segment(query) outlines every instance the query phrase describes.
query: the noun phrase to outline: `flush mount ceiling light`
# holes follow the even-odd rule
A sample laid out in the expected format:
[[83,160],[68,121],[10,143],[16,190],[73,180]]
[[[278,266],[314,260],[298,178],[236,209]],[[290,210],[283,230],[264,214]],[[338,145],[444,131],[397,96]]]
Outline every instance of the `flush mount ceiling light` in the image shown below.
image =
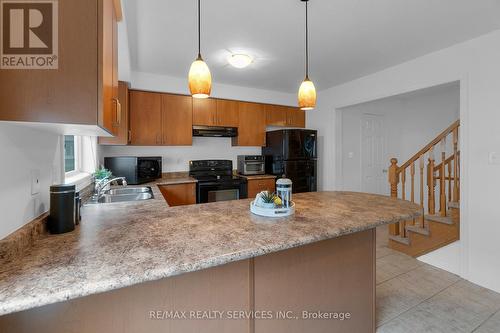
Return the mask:
[[234,66],[233,67],[241,69],[246,67],[252,63],[253,62],[253,58],[247,54],[243,54],[239,53],[240,54],[230,54],[227,59],[230,65]]
[[305,69],[306,73],[305,78],[300,87],[298,93],[298,105],[301,110],[311,110],[315,108],[316,102],[316,91],[313,82],[309,79],[308,74],[309,67],[308,58],[309,57],[308,52],[308,0],[300,0],[305,3]]
[[201,56],[201,25],[200,0],[198,0],[198,57],[192,64],[189,71],[188,78],[189,87],[191,94],[193,98],[209,98],[211,91],[211,74],[209,69],[207,65],[203,60]]

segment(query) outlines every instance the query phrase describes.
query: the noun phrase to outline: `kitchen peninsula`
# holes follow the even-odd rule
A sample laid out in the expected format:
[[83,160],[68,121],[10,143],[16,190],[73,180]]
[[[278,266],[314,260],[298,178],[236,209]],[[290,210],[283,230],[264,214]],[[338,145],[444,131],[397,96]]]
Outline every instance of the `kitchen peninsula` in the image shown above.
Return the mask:
[[[29,254],[15,261],[3,263],[0,275],[0,331],[5,332],[303,332],[374,332],[375,321],[375,226],[416,218],[421,212],[419,205],[378,195],[347,192],[328,192],[302,193],[295,196],[296,214],[287,218],[271,219],[255,216],[248,211],[250,200],[172,207],[167,206],[157,186],[153,186],[155,199],[142,202],[84,206],[82,224],[73,233],[46,237],[36,242]],[[335,318],[325,319],[315,318],[323,312]],[[220,317],[207,319],[208,313],[219,313]],[[168,184],[169,179],[159,179],[156,185]],[[172,182],[193,181],[176,177]]]

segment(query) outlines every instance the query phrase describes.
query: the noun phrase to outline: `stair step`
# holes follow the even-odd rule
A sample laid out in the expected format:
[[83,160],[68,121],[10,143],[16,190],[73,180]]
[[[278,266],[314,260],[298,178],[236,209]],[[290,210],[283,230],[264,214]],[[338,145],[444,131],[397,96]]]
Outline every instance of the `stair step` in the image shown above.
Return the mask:
[[454,224],[451,218],[451,217],[448,216],[444,217],[436,215],[425,215],[424,218],[430,221],[437,222],[449,225],[453,225]]
[[458,202],[451,202],[451,200],[448,204],[448,208],[452,208],[459,209],[460,207],[460,203]]
[[399,235],[389,235],[389,239],[405,245],[410,245],[410,241],[409,238],[400,237]]
[[428,236],[430,235],[430,231],[426,228],[422,228],[417,226],[413,226],[409,225],[411,226],[406,226],[406,230],[409,231],[417,233],[423,235]]

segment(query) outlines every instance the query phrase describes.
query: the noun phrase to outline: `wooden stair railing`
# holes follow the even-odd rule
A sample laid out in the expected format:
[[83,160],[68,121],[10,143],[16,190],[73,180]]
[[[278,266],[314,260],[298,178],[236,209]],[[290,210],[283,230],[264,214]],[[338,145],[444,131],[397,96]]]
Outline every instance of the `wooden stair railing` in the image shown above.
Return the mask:
[[[392,197],[399,197],[404,200],[407,200],[407,168],[409,171],[409,180],[410,184],[409,191],[409,200],[415,203],[415,175],[416,163],[418,163],[419,203],[422,208],[423,214],[427,208],[428,215],[436,215],[436,186],[439,185],[439,216],[446,217],[447,213],[447,206],[449,202],[459,202],[459,179],[460,153],[458,149],[459,132],[460,120],[457,120],[403,164],[399,167],[397,158],[391,158],[391,164],[388,171],[388,178],[390,185],[390,192]],[[408,223],[423,228],[425,221],[423,216],[417,221],[407,221],[394,224],[389,227],[389,231],[390,235],[406,238],[406,227]],[[447,152],[446,145],[449,135],[452,141],[451,152]],[[424,187],[427,186],[427,203],[424,202]],[[437,150],[440,154],[437,165],[434,155]],[[427,164],[426,173],[424,176],[425,162],[426,154],[427,156]],[[399,187],[401,190],[401,196],[399,196]]]

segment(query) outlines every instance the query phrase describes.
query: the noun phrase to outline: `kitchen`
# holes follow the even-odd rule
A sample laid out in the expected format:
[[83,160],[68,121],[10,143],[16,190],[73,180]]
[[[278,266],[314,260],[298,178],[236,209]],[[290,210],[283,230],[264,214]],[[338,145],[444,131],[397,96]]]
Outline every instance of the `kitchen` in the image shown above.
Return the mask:
[[375,332],[377,328],[377,228],[419,218],[423,211],[417,203],[374,194],[343,191],[329,182],[335,175],[333,107],[319,94],[338,83],[328,61],[338,55],[326,41],[333,37],[330,16],[336,13],[336,5],[306,0],[284,1],[258,6],[226,0],[141,3],[133,0],[87,0],[76,2],[65,0],[0,0],[3,38],[0,66],[0,150],[3,155],[1,201],[4,220],[0,225],[0,332],[343,332]]

